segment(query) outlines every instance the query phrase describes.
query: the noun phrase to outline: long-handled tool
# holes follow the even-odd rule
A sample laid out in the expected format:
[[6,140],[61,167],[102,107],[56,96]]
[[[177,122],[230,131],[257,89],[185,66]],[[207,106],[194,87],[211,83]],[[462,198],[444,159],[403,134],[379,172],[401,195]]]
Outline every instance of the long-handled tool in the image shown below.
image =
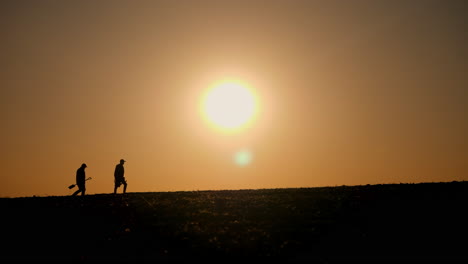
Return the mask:
[[[75,187],[76,185],[77,184],[73,184],[71,185],[67,188],[71,189]],[[87,177],[89,178],[85,179],[85,181],[93,179],[91,177]]]

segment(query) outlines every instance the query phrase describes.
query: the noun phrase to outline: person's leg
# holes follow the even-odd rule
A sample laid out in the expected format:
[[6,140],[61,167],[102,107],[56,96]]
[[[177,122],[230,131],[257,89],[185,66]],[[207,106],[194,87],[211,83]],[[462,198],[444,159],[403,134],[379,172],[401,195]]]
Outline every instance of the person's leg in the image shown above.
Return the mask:
[[73,193],[72,196],[76,196],[80,191],[81,193],[81,190],[79,189]]
[[85,194],[86,189],[84,186],[82,189],[82,196],[86,195]]
[[124,195],[126,193],[127,185],[126,181],[122,184],[124,185],[123,191]]

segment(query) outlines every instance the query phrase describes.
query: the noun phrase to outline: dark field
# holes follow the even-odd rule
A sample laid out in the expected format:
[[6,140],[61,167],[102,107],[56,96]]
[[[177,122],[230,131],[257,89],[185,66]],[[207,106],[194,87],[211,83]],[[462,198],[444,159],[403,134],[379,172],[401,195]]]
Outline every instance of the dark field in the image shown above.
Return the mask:
[[192,260],[210,258],[216,258],[224,261],[244,259],[248,261],[264,257],[292,261],[314,260],[325,263],[335,260],[468,260],[468,216],[466,212],[468,204],[468,182],[399,184],[310,188],[219,191],[129,193],[126,197],[103,194],[80,197],[62,196],[50,197],[0,198],[1,218],[1,237],[3,244],[0,253],[0,261],[11,260],[110,260],[114,261],[159,260]]

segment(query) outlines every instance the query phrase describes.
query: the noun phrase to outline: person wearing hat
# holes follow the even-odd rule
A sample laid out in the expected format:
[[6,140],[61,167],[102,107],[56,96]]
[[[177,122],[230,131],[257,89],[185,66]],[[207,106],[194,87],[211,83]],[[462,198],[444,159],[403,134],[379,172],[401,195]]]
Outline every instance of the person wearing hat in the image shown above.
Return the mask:
[[127,187],[127,183],[124,176],[124,166],[125,160],[123,159],[121,159],[119,164],[116,165],[114,173],[115,184],[114,187],[114,194],[116,194],[117,190],[122,184],[124,185],[123,192],[125,195]]
[[74,196],[81,192],[81,195],[84,196],[85,194],[86,189],[85,186],[85,179],[86,177],[85,172],[85,168],[88,166],[84,163],[83,163],[80,168],[77,169],[76,174],[76,185],[78,186],[78,190],[73,193],[72,196]]

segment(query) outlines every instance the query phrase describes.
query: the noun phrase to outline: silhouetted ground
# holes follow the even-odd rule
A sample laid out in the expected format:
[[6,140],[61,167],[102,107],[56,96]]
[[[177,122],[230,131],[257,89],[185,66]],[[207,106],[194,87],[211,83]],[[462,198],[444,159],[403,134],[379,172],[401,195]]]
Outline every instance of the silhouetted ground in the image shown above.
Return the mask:
[[468,216],[465,212],[468,204],[468,182],[397,184],[311,188],[179,192],[129,193],[126,197],[104,194],[81,197],[62,196],[50,197],[0,198],[1,218],[1,238],[4,245],[0,251],[0,260],[67,260],[87,261],[95,260],[130,261],[144,260],[155,261],[218,258],[224,261],[244,259],[248,261],[266,257],[276,260],[301,261],[315,260],[322,264],[338,260],[394,260],[468,260]]

